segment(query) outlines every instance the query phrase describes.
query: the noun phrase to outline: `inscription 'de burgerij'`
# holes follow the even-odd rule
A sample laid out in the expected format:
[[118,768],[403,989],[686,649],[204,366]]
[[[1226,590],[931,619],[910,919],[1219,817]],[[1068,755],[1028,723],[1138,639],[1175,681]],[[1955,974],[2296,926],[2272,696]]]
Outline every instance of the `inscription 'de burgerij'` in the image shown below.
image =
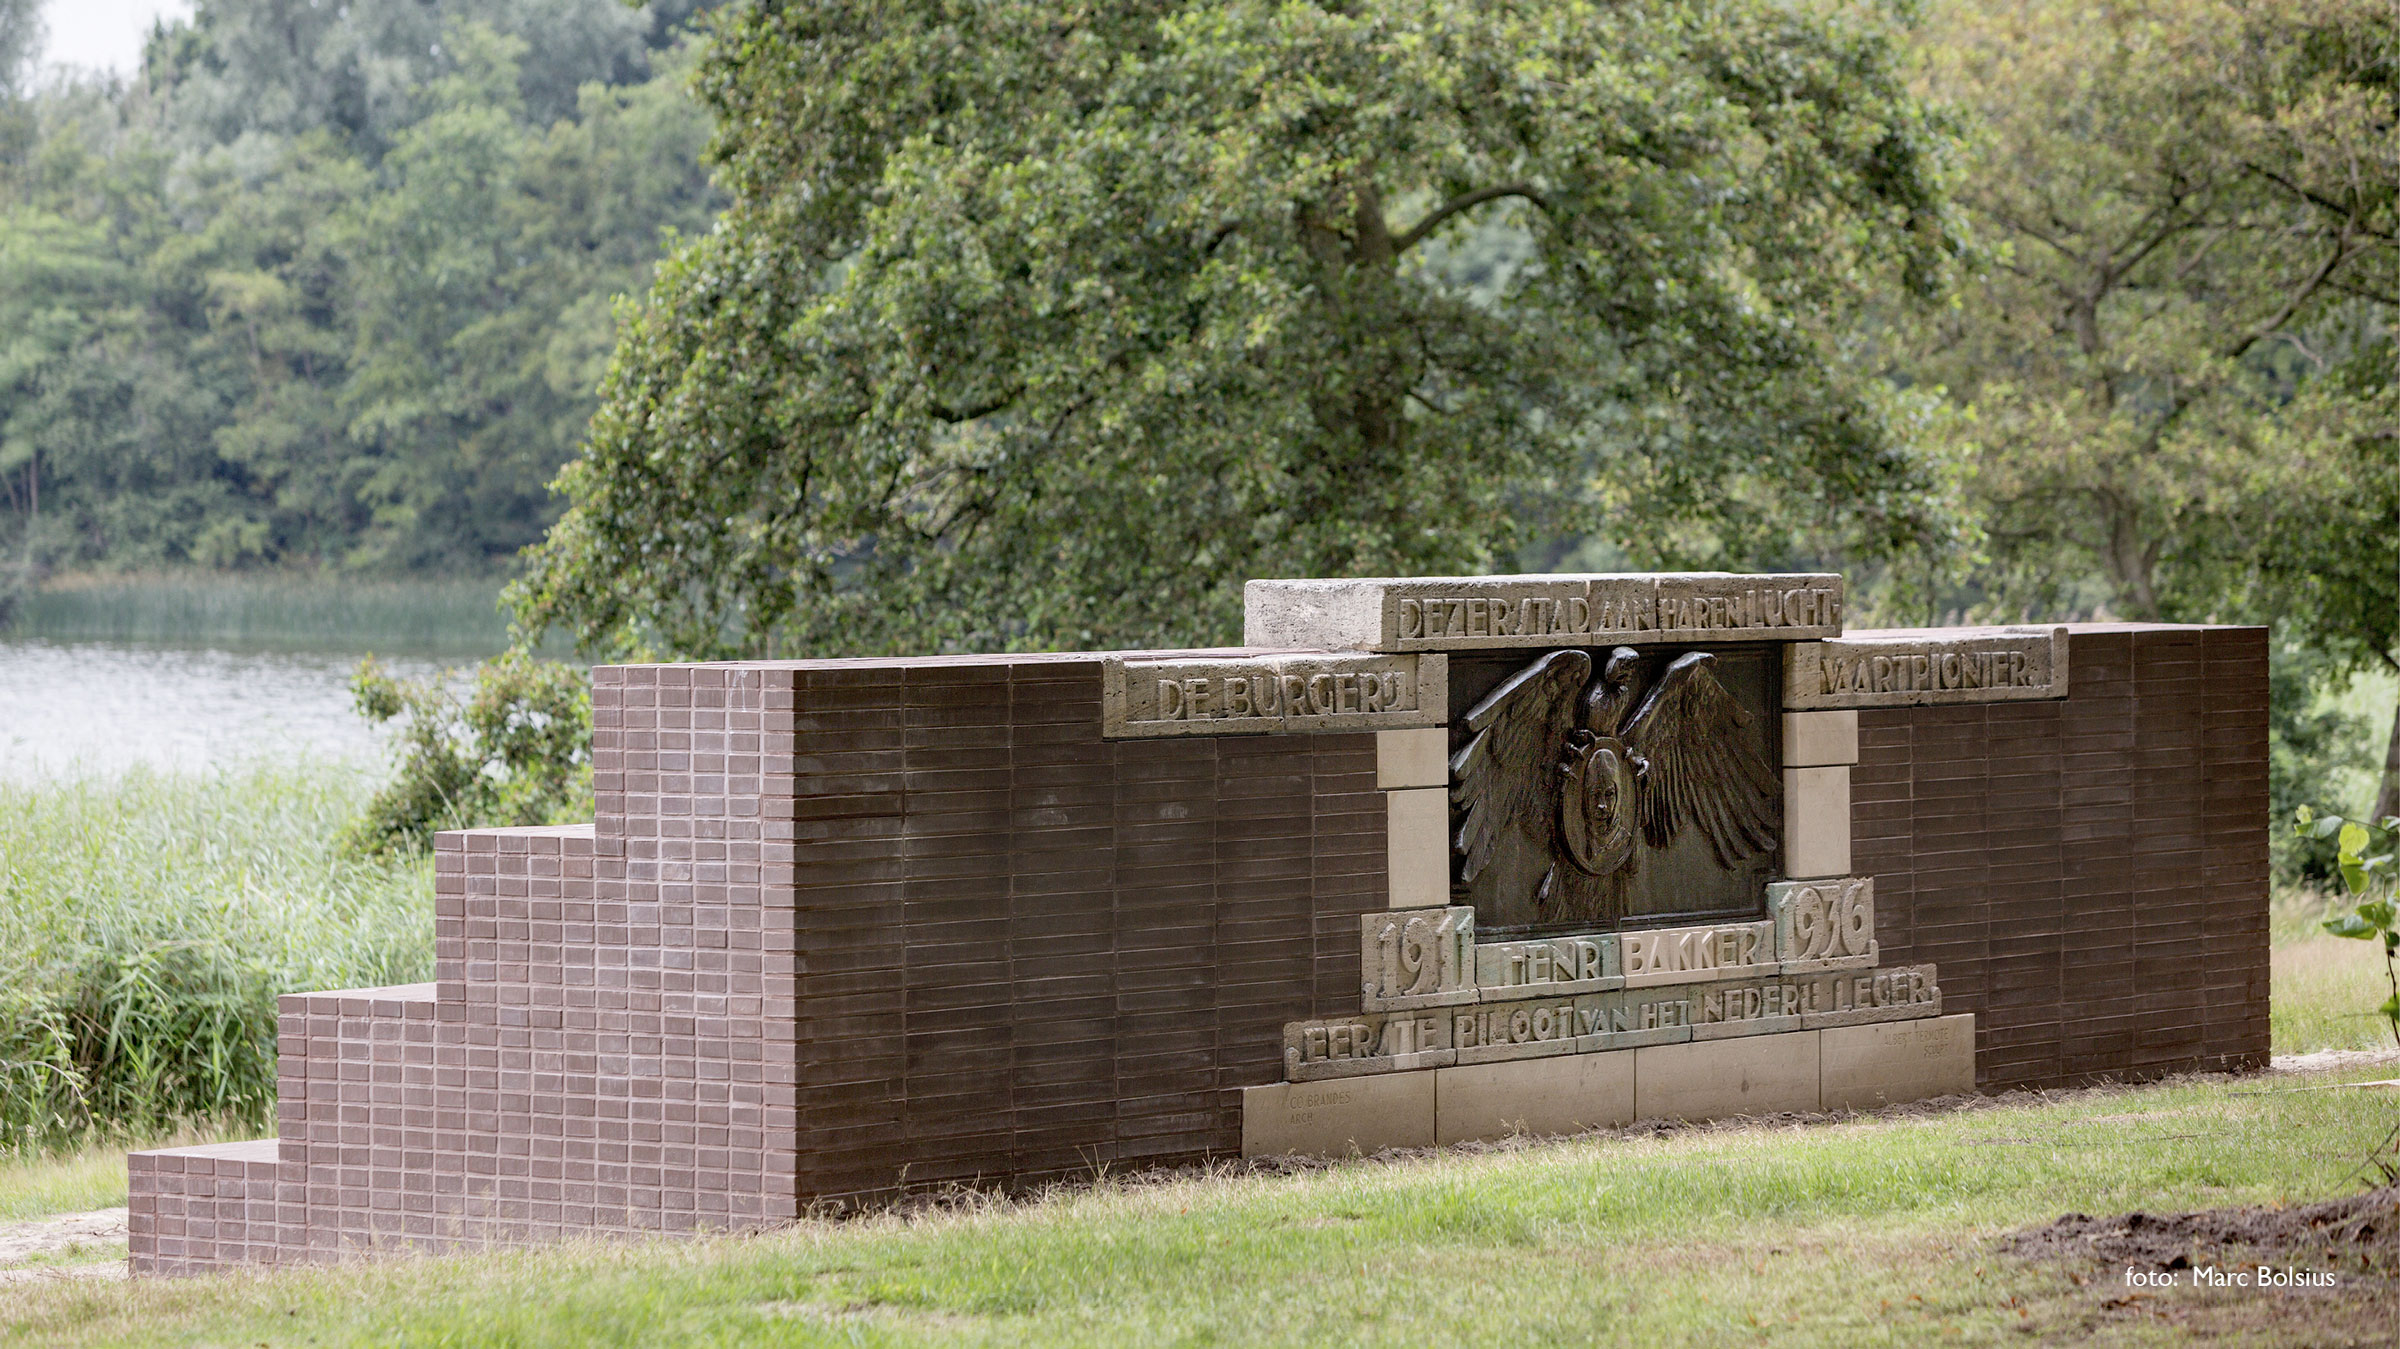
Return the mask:
[[1103,734],[1112,737],[1316,730],[1404,729],[1439,725],[1446,711],[1446,668],[1442,657],[1327,655],[1105,662],[1103,676]]

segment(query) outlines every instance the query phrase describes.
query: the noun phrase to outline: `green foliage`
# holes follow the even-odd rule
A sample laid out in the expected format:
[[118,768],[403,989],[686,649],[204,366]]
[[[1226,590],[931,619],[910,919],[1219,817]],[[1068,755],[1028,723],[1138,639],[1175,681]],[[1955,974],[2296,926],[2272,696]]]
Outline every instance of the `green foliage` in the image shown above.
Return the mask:
[[591,819],[591,718],[587,672],[583,667],[542,661],[518,651],[477,667],[470,692],[462,696],[449,673],[420,681],[395,681],[371,656],[360,664],[351,684],[359,713],[377,724],[400,719],[394,780],[380,790],[345,835],[346,847],[363,854],[380,855],[425,850],[439,829],[568,823]]
[[555,511],[545,486],[581,435],[611,332],[610,299],[644,283],[663,231],[699,229],[715,206],[701,162],[706,117],[683,92],[692,59],[686,34],[616,0],[510,0],[496,5],[377,0],[342,6],[223,0],[153,42],[143,82],[59,86],[24,104],[32,131],[15,153],[0,135],[0,557],[32,576],[63,568],[315,566],[489,572],[538,536]]
[[[2362,794],[2352,801],[2335,791],[2372,763],[2364,749],[2371,733],[2365,719],[2332,695],[2348,682],[2338,662],[2316,648],[2285,639],[2270,647],[2268,788],[2270,819],[2289,820],[2302,808],[2330,804],[2350,809],[2363,809],[2369,798]],[[2316,838],[2303,831],[2278,830],[2270,837],[2277,874],[2288,882],[2330,883],[2334,875],[2334,841]]]
[[2319,816],[2304,806],[2296,813],[2294,830],[2317,839],[2332,838],[2336,844],[2336,870],[2354,904],[2353,911],[2324,921],[2323,929],[2334,936],[2381,943],[2390,995],[2375,1011],[2389,1023],[2396,1043],[2400,1043],[2400,867],[2395,866],[2395,845],[2400,843],[2400,817],[2388,817],[2373,825],[2331,815]]
[[288,991],[396,983],[430,977],[431,929],[426,867],[352,861],[336,847],[340,829],[358,805],[358,785],[345,775],[261,771],[199,778],[137,773],[118,779],[0,783],[0,1150],[67,1144],[92,1134],[154,1136],[188,1123],[230,1120],[258,1129],[273,1119],[277,996]]
[[1933,290],[1955,243],[1944,202],[1944,129],[1908,92],[1882,12],[1753,2],[1306,5],[1249,1],[1068,7],[1012,3],[743,7],[725,19],[698,86],[718,118],[725,220],[675,253],[619,343],[586,452],[559,479],[573,507],[540,548],[517,602],[528,631],[564,625],[588,648],[718,655],[1169,643],[1233,637],[1244,578],[1482,569],[1526,542],[1605,526],[1642,560],[1751,559],[1811,543],[1867,556],[1958,537],[1944,465],[1917,453],[1910,409],[1838,337],[1865,297]]
[[[1995,562],[1977,581],[1990,607],[2054,612],[2099,604],[2134,619],[2264,615],[2246,580],[2278,533],[2244,518],[2260,512],[2299,524],[2313,511],[2284,492],[2295,470],[2373,425],[2392,425],[2385,398],[2400,246],[2392,96],[2400,23],[2383,0],[2114,0],[2096,5],[2008,0],[1944,6],[1927,52],[1932,86],[1971,112],[1973,166],[1960,193],[1990,264],[1958,305],[1911,329],[1905,369],[1946,389],[1966,414],[1952,424],[1974,454],[1976,503],[1989,522]],[[2388,634],[2395,566],[2382,566],[2383,624]],[[2379,344],[2384,358],[2354,361]],[[2387,550],[2394,516],[2381,519]]]

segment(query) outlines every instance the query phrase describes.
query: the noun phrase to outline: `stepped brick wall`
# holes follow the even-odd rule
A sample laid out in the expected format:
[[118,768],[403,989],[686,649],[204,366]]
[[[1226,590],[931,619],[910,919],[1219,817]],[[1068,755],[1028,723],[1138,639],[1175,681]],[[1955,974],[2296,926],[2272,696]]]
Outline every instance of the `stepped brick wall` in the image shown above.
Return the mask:
[[[464,831],[437,840],[437,967],[432,985],[294,995],[283,1000],[279,1140],[134,1155],[132,1260],[141,1273],[324,1259],[359,1250],[542,1241],[573,1233],[749,1227],[930,1183],[1023,1183],[1239,1152],[1242,1088],[1278,1080],[1282,1022],[1353,1011],[1359,999],[1359,915],[1386,905],[1386,816],[1371,733],[1103,741],[1096,656],[610,667],[594,671],[597,826]],[[2265,634],[2257,629],[2082,626],[2075,633],[2067,700],[1864,712],[1854,784],[1855,872],[1876,877],[1884,963],[1938,961],[1947,1010],[1976,1012],[1985,1089],[2257,1064],[2266,1056]]]

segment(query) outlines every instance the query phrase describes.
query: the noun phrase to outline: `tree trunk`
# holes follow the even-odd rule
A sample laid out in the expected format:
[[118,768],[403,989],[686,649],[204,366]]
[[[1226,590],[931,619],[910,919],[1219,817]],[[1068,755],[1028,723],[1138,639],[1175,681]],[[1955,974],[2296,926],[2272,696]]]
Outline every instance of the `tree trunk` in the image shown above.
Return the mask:
[[2400,816],[2400,706],[2396,706],[2394,725],[2389,740],[2378,792],[2369,816],[2370,820],[2378,822],[2391,817]]

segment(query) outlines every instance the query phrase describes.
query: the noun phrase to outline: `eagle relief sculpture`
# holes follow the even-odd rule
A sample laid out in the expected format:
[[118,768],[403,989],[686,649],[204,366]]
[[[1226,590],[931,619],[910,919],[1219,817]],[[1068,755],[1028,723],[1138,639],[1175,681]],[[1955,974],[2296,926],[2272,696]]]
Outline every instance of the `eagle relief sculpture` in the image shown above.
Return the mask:
[[1498,925],[1613,925],[1624,919],[1643,845],[1654,851],[1669,848],[1686,828],[1699,832],[1720,867],[1736,869],[1775,849],[1779,840],[1781,781],[1746,731],[1754,717],[1718,680],[1712,654],[1694,651],[1675,658],[1644,693],[1639,652],[1621,646],[1610,652],[1595,680],[1590,652],[1553,650],[1504,680],[1465,715],[1466,741],[1450,762],[1459,884],[1469,888],[1506,853],[1530,895],[1502,895]]

